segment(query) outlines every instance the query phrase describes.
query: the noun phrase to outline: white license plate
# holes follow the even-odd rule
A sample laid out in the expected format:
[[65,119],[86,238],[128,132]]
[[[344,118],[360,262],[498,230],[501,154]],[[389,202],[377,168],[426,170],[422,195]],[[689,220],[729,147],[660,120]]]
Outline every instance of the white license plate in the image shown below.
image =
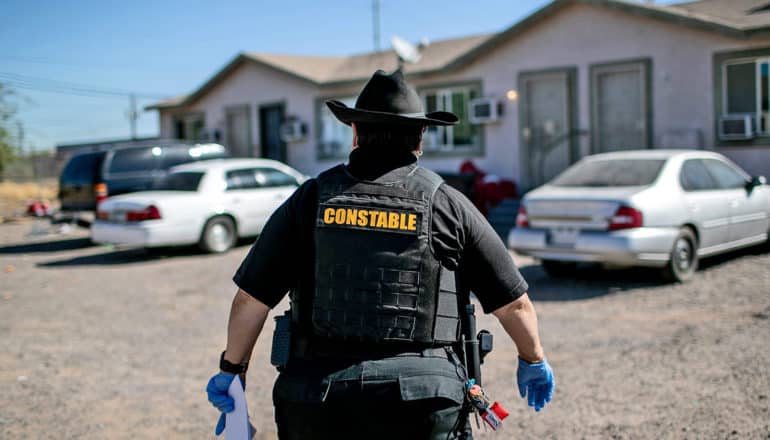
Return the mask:
[[110,213],[109,217],[110,221],[117,222],[125,222],[126,220],[126,212],[124,211],[115,211],[111,213]]
[[549,240],[552,245],[561,246],[574,246],[577,240],[579,233],[579,229],[575,228],[554,228],[549,231]]

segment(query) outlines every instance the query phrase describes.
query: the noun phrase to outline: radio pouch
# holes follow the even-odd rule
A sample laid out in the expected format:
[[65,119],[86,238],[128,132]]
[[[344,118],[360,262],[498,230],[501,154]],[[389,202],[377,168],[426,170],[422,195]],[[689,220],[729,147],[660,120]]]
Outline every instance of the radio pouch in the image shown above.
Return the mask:
[[271,359],[271,364],[280,370],[287,365],[290,357],[291,333],[291,321],[290,312],[287,312],[282,315],[275,317],[275,327],[272,340]]

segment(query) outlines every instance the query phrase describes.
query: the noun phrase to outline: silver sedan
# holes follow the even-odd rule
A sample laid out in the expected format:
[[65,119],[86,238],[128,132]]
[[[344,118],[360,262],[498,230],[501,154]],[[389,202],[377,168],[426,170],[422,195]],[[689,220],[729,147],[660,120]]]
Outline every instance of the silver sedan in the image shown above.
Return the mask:
[[684,150],[644,150],[601,154],[587,157],[570,167],[549,183],[530,192],[523,199],[517,218],[517,225],[508,235],[508,246],[519,253],[541,259],[545,270],[554,277],[569,274],[577,262],[590,262],[616,266],[644,266],[660,268],[667,279],[683,282],[693,276],[700,258],[768,241],[770,230],[770,190],[763,176],[751,177],[724,156],[713,152]]

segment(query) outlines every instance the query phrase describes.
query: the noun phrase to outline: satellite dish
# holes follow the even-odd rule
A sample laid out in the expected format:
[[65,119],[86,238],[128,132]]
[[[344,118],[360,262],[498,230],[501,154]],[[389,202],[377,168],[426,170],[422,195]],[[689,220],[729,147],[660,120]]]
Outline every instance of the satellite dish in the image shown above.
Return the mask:
[[395,35],[390,39],[394,50],[398,56],[399,60],[399,67],[405,62],[413,64],[417,63],[421,58],[420,49],[409,42]]

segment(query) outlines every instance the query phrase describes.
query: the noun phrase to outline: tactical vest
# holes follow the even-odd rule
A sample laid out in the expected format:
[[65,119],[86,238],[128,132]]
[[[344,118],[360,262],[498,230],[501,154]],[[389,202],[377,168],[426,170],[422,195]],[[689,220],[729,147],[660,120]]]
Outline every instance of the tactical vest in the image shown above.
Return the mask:
[[317,180],[319,200],[315,229],[315,284],[306,292],[313,295],[309,310],[313,336],[334,341],[369,342],[378,344],[401,343],[421,345],[448,345],[459,339],[460,325],[454,273],[444,268],[433,254],[430,243],[433,196],[443,181],[437,174],[415,165],[403,179],[387,182],[388,174],[372,182],[358,180],[349,174],[344,166],[340,165],[320,175]]

